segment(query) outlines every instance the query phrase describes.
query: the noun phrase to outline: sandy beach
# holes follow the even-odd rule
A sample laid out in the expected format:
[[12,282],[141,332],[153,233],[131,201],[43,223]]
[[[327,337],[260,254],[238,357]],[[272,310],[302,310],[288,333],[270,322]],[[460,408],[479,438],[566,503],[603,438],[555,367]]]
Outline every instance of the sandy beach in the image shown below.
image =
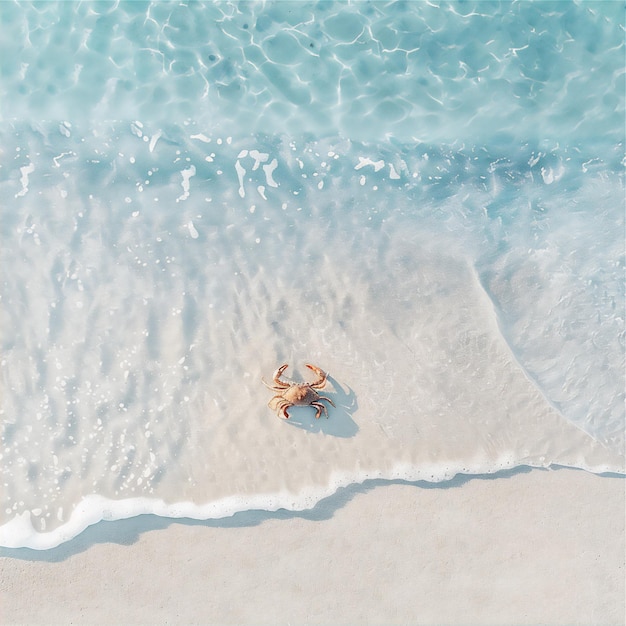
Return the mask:
[[97,524],[69,543],[49,551],[3,550],[0,565],[3,624],[580,624],[624,624],[625,483],[622,477],[600,476],[571,469],[522,470],[489,478],[458,478],[442,485],[372,482],[342,490],[306,513],[242,513],[221,521],[178,521],[150,516]]
[[322,2],[309,0],[93,2],[14,0],[0,5],[0,343],[0,624],[407,624],[626,626],[624,343],[624,29],[623,4],[615,2]]

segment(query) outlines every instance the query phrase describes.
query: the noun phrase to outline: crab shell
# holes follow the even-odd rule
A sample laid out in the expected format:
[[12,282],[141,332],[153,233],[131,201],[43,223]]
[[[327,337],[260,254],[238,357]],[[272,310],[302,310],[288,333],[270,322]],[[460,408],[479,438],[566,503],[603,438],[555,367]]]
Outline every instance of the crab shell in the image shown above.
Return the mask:
[[285,364],[274,371],[273,384],[269,384],[262,378],[262,383],[277,394],[270,399],[268,406],[284,419],[289,419],[288,409],[292,406],[310,406],[316,409],[316,419],[320,417],[323,411],[328,418],[328,409],[321,401],[327,401],[330,405],[335,406],[330,398],[318,394],[316,390],[325,387],[327,375],[319,368],[310,364],[305,365],[319,376],[317,380],[309,383],[296,383],[282,379],[281,375],[289,365]]
[[295,384],[284,391],[281,396],[275,396],[272,401],[283,399],[293,405],[302,406],[310,405],[311,403],[319,400],[321,396],[312,388],[306,383]]

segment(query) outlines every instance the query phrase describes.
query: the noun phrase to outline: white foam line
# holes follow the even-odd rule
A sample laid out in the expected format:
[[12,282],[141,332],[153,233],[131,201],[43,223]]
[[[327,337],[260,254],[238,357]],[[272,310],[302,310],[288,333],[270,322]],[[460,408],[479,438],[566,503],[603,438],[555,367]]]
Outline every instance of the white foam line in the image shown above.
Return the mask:
[[160,499],[136,498],[113,500],[97,495],[90,495],[83,498],[73,511],[70,518],[66,523],[52,531],[43,533],[35,531],[32,525],[30,512],[24,512],[0,527],[0,547],[11,548],[28,548],[38,550],[52,549],[74,538],[90,526],[104,520],[113,521],[148,514],[177,519],[184,518],[202,520],[226,518],[245,511],[260,510],[271,512],[281,509],[300,511],[312,508],[321,500],[332,495],[342,488],[372,480],[405,480],[411,482],[421,481],[431,483],[446,482],[459,475],[480,477],[524,467],[547,469],[554,467],[569,467],[599,474],[615,471],[607,467],[586,467],[558,464],[514,464],[509,458],[502,458],[499,463],[492,464],[487,468],[482,466],[464,467],[454,471],[450,466],[421,469],[403,464],[386,471],[359,472],[355,474],[334,474],[326,487],[303,489],[298,495],[285,491],[274,494],[260,494],[253,496],[231,496],[212,502],[201,504],[186,501],[169,504]]

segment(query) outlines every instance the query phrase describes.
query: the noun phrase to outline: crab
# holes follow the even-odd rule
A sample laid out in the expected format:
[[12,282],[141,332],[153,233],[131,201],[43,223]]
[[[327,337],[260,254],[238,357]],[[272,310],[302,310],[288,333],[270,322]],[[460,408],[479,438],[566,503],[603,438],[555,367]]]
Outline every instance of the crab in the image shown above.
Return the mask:
[[284,364],[275,371],[273,377],[273,385],[269,384],[262,378],[263,385],[278,393],[268,401],[268,407],[276,411],[278,416],[289,420],[288,409],[292,406],[311,406],[316,408],[316,419],[320,418],[322,411],[328,416],[327,407],[320,401],[328,401],[334,408],[335,404],[330,398],[319,395],[316,390],[321,389],[325,386],[327,379],[327,374],[317,367],[310,364],[305,365],[319,377],[313,382],[295,383],[291,381],[282,380],[281,376],[289,364]]

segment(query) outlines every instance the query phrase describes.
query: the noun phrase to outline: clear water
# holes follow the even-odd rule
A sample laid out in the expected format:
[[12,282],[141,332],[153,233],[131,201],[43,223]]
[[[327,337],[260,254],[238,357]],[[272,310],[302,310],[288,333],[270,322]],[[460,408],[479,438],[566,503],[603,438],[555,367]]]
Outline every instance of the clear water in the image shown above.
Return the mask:
[[[305,508],[344,484],[374,477],[443,480],[457,473],[493,472],[514,466],[564,464],[596,471],[624,472],[624,6],[617,2],[574,3],[270,2],[265,3],[139,2],[3,2],[0,6],[0,131],[2,394],[2,545],[47,548],[67,540],[93,522],[147,512],[174,516],[217,517],[248,508]],[[316,423],[311,409],[294,409],[289,422],[279,421],[265,405],[271,396],[259,380],[287,361],[294,379],[306,378],[304,363],[313,362],[332,374],[327,392],[338,407]]]

